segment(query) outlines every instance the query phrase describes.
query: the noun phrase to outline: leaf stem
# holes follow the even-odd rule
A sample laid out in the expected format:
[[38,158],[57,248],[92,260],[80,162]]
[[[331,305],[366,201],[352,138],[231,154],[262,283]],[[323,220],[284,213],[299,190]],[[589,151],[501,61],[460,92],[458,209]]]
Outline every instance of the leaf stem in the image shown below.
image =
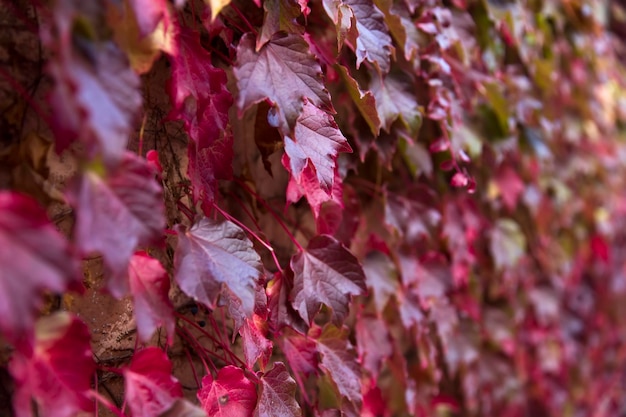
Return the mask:
[[113,404],[105,397],[98,392],[94,390],[89,390],[89,394],[93,396],[95,400],[99,402],[115,415],[118,417],[127,417],[124,413]]
[[248,192],[255,197],[258,202],[262,204],[275,219],[291,240],[298,249],[300,251],[304,252],[304,249],[284,223],[275,212],[257,193],[252,190],[249,186],[239,179],[235,179],[236,182]]
[[13,76],[0,66],[0,76],[6,80],[19,94],[29,105],[46,124],[51,128],[52,126],[51,120],[50,116],[46,114],[36,101],[35,102],[28,92],[24,88]]

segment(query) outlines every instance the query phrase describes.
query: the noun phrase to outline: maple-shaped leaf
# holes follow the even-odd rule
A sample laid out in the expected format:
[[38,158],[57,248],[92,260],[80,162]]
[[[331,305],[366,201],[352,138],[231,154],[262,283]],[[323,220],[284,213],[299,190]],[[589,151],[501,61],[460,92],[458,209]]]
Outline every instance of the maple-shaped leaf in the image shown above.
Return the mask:
[[287,370],[283,362],[275,362],[273,368],[260,376],[260,381],[261,385],[258,402],[254,413],[254,417],[298,417],[302,416],[302,411],[295,398],[296,388],[296,383]]
[[287,34],[280,32],[272,37],[257,53],[255,49],[254,35],[247,34],[241,39],[237,51],[237,63],[233,69],[237,82],[239,93],[237,104],[241,112],[258,102],[268,99],[276,106],[276,111],[271,124],[288,132],[293,129],[300,114],[304,103],[304,98],[308,99],[313,105],[332,111],[332,105],[329,94],[323,84],[321,68],[310,53],[308,44],[302,36],[295,34]]
[[375,6],[372,0],[343,0],[343,3],[350,7],[354,15],[356,22],[356,28],[358,35],[354,47],[357,58],[356,65],[358,69],[360,65],[364,60],[371,62],[378,70],[384,74],[388,73],[390,69],[390,60],[394,50],[391,38],[384,20],[384,16],[380,10]]
[[45,211],[30,197],[8,191],[0,191],[0,267],[0,330],[7,339],[15,344],[23,342],[30,344],[35,311],[41,306],[41,293],[46,290],[62,293],[70,283],[81,278],[78,260],[74,256],[68,242],[49,221]]
[[326,13],[335,25],[337,36],[337,50],[340,51],[347,39],[352,45],[356,44],[356,39],[358,35],[356,27],[356,19],[353,10],[341,0],[323,0],[322,4]]
[[127,277],[128,263],[137,246],[152,243],[161,237],[165,222],[161,185],[155,179],[155,173],[151,165],[131,152],[126,152],[123,158],[115,168],[107,171],[102,166],[94,165],[82,173],[67,190],[67,199],[76,210],[76,220],[74,236],[77,247],[85,254],[92,252],[98,252],[103,256],[105,265],[111,274],[106,286],[115,297],[120,298],[128,292],[129,286]]
[[177,49],[171,54],[172,75],[168,85],[168,91],[174,108],[168,116],[175,120],[182,120],[186,130],[193,142],[189,144],[188,153],[189,159],[188,174],[192,182],[194,201],[201,200],[206,203],[213,201],[217,188],[217,180],[232,178],[233,138],[229,123],[228,112],[233,102],[232,96],[226,87],[227,80],[226,73],[221,69],[213,67],[210,54],[201,46],[198,34],[188,29],[181,28],[176,38]]
[[133,417],[157,417],[172,407],[177,399],[182,397],[182,389],[180,384],[172,375],[172,364],[165,352],[156,347],[148,347],[135,353],[129,367],[125,368],[123,372],[125,384],[125,400],[132,413]]
[[273,343],[267,339],[261,328],[265,322],[260,316],[254,314],[252,318],[245,318],[239,332],[242,338],[244,354],[247,366],[251,369],[253,368],[255,363],[260,359],[263,367],[266,365],[272,352]]
[[405,287],[413,289],[413,293],[418,295],[422,307],[427,310],[435,302],[444,296],[447,290],[452,284],[452,276],[450,267],[448,262],[442,254],[435,252],[430,252],[419,258],[403,253],[399,255],[403,283]]
[[269,314],[269,323],[271,331],[275,333],[281,330],[284,326],[288,326],[302,333],[307,332],[307,325],[295,310],[289,300],[289,295],[293,286],[293,273],[290,268],[285,268],[284,272],[277,272],[272,280],[268,283],[267,290]]
[[318,108],[305,99],[302,111],[295,124],[293,139],[286,135],[284,139],[285,145],[285,151],[289,158],[289,166],[291,174],[299,184],[302,173],[309,161],[314,167],[319,183],[323,190],[330,194],[332,189],[337,156],[339,152],[353,152],[346,139],[338,128],[333,118],[326,112]]
[[265,15],[261,32],[257,40],[256,47],[257,51],[266,43],[270,40],[273,35],[281,31],[288,33],[299,34],[304,34],[304,29],[296,20],[302,13],[301,8],[296,0],[267,0],[263,2],[263,7],[265,11]]
[[392,356],[393,351],[393,347],[389,339],[389,334],[387,324],[381,319],[371,316],[357,317],[356,330],[357,350],[360,362],[365,370],[366,370],[375,378],[379,375],[383,360]]
[[363,269],[366,277],[367,285],[373,290],[374,301],[378,313],[382,314],[388,301],[398,288],[398,283],[397,274],[395,266],[389,257],[381,251],[372,251],[367,255],[363,261]]
[[286,329],[280,341],[280,346],[288,362],[296,377],[309,375],[317,372],[319,361],[319,355],[317,351],[316,343],[313,339],[289,329]]
[[36,325],[34,348],[26,351],[19,349],[14,353],[9,366],[9,370],[15,382],[16,389],[13,400],[16,417],[31,417],[33,410],[33,399],[37,409],[36,415],[51,417],[72,417],[81,411],[93,412],[94,402],[88,395],[96,369],[91,349],[89,329],[82,321],[68,313],[62,312],[39,319]]
[[360,404],[362,400],[361,387],[361,376],[360,367],[356,359],[356,355],[348,338],[349,331],[347,327],[339,328],[331,324],[327,324],[323,329],[317,328],[312,329],[311,334],[315,339],[317,344],[317,349],[321,355],[320,368],[330,376],[337,388],[340,394],[355,404]]
[[130,259],[129,270],[130,291],[133,297],[133,308],[139,337],[142,341],[147,342],[159,325],[164,325],[170,344],[173,339],[175,323],[173,307],[168,295],[170,284],[168,275],[160,262],[142,251],[134,254]]
[[411,137],[416,138],[420,126],[422,118],[416,98],[416,94],[414,83],[406,73],[395,70],[385,76],[381,77],[376,74],[372,74],[372,79],[370,85],[370,89],[376,99],[376,106],[379,115],[382,121],[382,127],[389,132],[392,124],[396,119],[400,118],[407,129]]
[[[94,41],[75,28],[90,26],[91,16],[83,16],[72,2],[64,1],[55,3],[53,14],[54,23],[49,31],[54,33],[44,33],[42,37],[47,47],[56,52],[48,61],[48,72],[55,83],[49,98],[53,116],[51,120],[56,139],[57,150],[61,152],[77,139],[83,142],[90,157],[100,153],[107,165],[113,165],[123,156],[134,121],[141,107],[140,80],[130,67],[124,53],[111,41]],[[75,21],[81,21],[83,26],[77,25]]]
[[332,237],[327,235],[318,235],[309,241],[308,247],[294,255],[291,260],[291,267],[294,272],[294,286],[291,294],[292,304],[306,322],[312,323],[322,304],[332,308],[332,321],[338,324],[342,323],[348,312],[350,295],[359,295],[365,292],[365,278],[363,270],[357,259],[340,243]]
[[175,277],[181,289],[187,294],[210,308],[215,308],[219,295],[225,297],[227,303],[232,305],[247,317],[252,317],[255,304],[255,293],[261,274],[260,256],[255,251],[252,243],[241,228],[229,221],[220,222],[203,217],[188,230],[183,225],[176,226],[179,238],[174,260],[175,268]]
[[202,378],[202,386],[197,393],[202,409],[211,417],[252,417],[257,401],[257,395],[255,386],[245,375],[242,369],[231,365],[227,365],[218,372],[215,380],[210,373]]
[[[320,220],[325,220],[319,216],[322,211],[322,206],[326,203],[326,217],[333,211],[339,215],[343,207],[342,190],[342,182],[338,171],[338,167],[335,167],[334,178],[332,188],[329,195],[324,189],[322,189],[312,164],[308,162],[301,174],[299,182],[295,177],[291,176],[286,191],[286,199],[288,203],[294,203],[305,196],[312,210],[320,231],[324,229],[324,225],[320,224]],[[283,154],[282,163],[289,171],[290,161],[288,154]]]
[[340,74],[344,82],[350,96],[363,118],[367,123],[373,135],[378,136],[380,132],[381,122],[376,105],[376,100],[371,91],[367,91],[363,92],[360,88],[357,82],[350,74],[347,68],[342,65],[336,64],[334,67]]

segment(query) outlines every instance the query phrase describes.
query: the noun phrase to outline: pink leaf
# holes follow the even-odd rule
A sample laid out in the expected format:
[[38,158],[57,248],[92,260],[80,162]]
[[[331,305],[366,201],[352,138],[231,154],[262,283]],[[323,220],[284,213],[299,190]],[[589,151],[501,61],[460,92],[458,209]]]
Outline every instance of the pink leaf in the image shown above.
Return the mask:
[[182,397],[182,389],[180,384],[172,375],[172,365],[168,357],[161,349],[154,347],[149,347],[135,353],[129,367],[124,369],[125,389],[125,399],[134,417],[157,417],[174,405],[176,399]]
[[227,365],[219,371],[215,380],[210,374],[206,375],[202,381],[202,386],[197,395],[202,408],[212,417],[252,417],[257,400],[257,394],[254,384],[245,376],[243,371],[239,368],[231,365]]
[[252,105],[268,99],[277,107],[278,112],[275,127],[280,127],[285,131],[290,131],[294,128],[296,121],[302,110],[304,98],[308,99],[314,106],[322,107],[332,110],[332,105],[328,92],[321,81],[321,68],[310,53],[308,44],[301,35],[278,32],[259,51],[255,53],[255,40],[251,34],[244,35],[239,44],[237,51],[237,62],[234,71],[239,91],[238,106],[241,113]]
[[323,331],[317,328],[312,331],[313,335],[317,343],[317,348],[321,356],[320,368],[326,372],[333,380],[340,394],[352,402],[358,404],[362,402],[361,385],[361,374],[360,367],[357,363],[356,356],[348,339],[348,327],[339,328],[329,324],[324,327]]
[[0,257],[0,330],[10,342],[17,344],[21,341],[30,344],[35,311],[41,306],[41,293],[45,290],[63,292],[69,284],[81,277],[78,260],[74,258],[68,242],[54,227],[47,218],[46,212],[30,197],[7,191],[0,191]]
[[293,256],[291,260],[291,266],[295,276],[294,287],[291,294],[294,307],[305,321],[312,323],[314,317],[323,303],[332,309],[332,321],[338,324],[342,323],[348,312],[350,296],[362,294],[365,290],[365,277],[361,266],[357,260],[346,248],[333,238],[327,235],[319,235],[311,239],[307,248]]
[[239,331],[242,337],[244,353],[246,363],[251,370],[260,358],[263,367],[266,365],[271,355],[273,345],[271,341],[267,339],[261,328],[260,328],[264,323],[263,319],[257,315],[255,313],[251,319],[245,319],[242,327]]
[[233,138],[229,123],[228,112],[233,102],[232,96],[226,87],[227,80],[226,73],[222,70],[213,66],[210,54],[203,48],[196,33],[186,29],[180,29],[176,39],[178,47],[171,57],[172,67],[172,75],[168,85],[168,91],[174,107],[169,117],[175,120],[182,120],[186,130],[193,142],[188,147],[189,162],[188,171],[193,187],[194,201],[200,200],[207,204],[213,201],[217,190],[218,180],[232,178]]
[[372,291],[377,312],[382,314],[389,300],[398,288],[398,278],[395,266],[389,257],[380,251],[369,252],[363,261],[363,268],[367,281],[367,285]]
[[306,376],[317,372],[319,363],[319,359],[316,344],[313,339],[303,336],[296,332],[286,329],[283,337],[280,346],[291,368],[296,375],[301,375]]
[[282,362],[275,362],[273,368],[260,377],[261,387],[258,402],[254,413],[254,417],[298,417],[302,416],[302,411],[295,398],[296,384],[292,377],[289,374],[285,366]]
[[142,101],[139,90],[140,80],[130,67],[125,55],[115,44],[109,41],[93,42],[86,37],[74,33],[74,20],[77,14],[76,5],[70,1],[55,2],[53,30],[57,33],[44,33],[43,38],[47,47],[56,52],[49,61],[48,72],[55,82],[52,92],[49,98],[53,112],[52,125],[57,141],[57,150],[62,151],[74,141],[79,140],[84,143],[90,156],[101,153],[107,165],[114,165],[124,154],[134,121],[140,109]]
[[383,361],[392,355],[392,345],[389,339],[387,324],[382,320],[372,316],[358,317],[356,325],[356,330],[357,350],[359,357],[359,361],[366,370],[376,379],[380,371]]
[[16,351],[9,365],[9,370],[15,381],[16,389],[13,399],[16,417],[28,417],[32,415],[31,398],[37,403],[38,414],[50,417],[74,417],[78,411],[94,411],[94,402],[88,395],[96,368],[92,355],[89,330],[85,324],[68,313],[60,313],[40,319],[37,323],[35,330],[35,347],[28,352]]
[[107,287],[115,297],[120,298],[128,292],[129,286],[127,276],[129,260],[138,245],[150,244],[160,238],[165,225],[164,210],[161,185],[155,181],[154,174],[151,165],[131,152],[126,153],[118,166],[102,175],[99,171],[103,167],[97,167],[93,170],[87,170],[71,185],[67,193],[67,198],[76,211],[76,222],[74,235],[77,247],[84,253],[99,252],[104,258],[105,265],[112,275],[107,283]]
[[293,139],[285,134],[285,151],[289,158],[289,168],[291,174],[297,182],[301,182],[301,175],[309,160],[315,170],[321,188],[330,194],[332,189],[338,152],[352,152],[351,148],[331,116],[318,108],[305,99],[302,111],[296,122]]
[[168,4],[166,0],[128,0],[133,9],[136,17],[139,30],[141,36],[145,36],[153,32],[156,28],[156,27],[163,18],[169,15],[168,10]]
[[175,267],[175,277],[182,290],[187,294],[210,308],[215,308],[218,298],[221,294],[230,305],[247,317],[252,317],[255,304],[255,291],[261,276],[261,268],[260,257],[255,251],[251,242],[242,229],[229,221],[219,222],[203,217],[188,230],[180,225],[176,226],[179,239],[174,261]]
[[168,295],[170,284],[168,275],[161,263],[144,252],[137,252],[131,258],[129,268],[129,274],[130,290],[133,297],[135,316],[139,338],[143,341],[147,342],[159,325],[163,325],[168,336],[169,344],[173,339],[175,323],[173,307]]
[[283,273],[277,272],[273,280],[268,285],[267,291],[269,314],[269,323],[271,330],[275,333],[281,330],[285,325],[304,333],[307,331],[307,326],[294,308],[289,300],[289,295],[293,287],[293,272],[287,267]]

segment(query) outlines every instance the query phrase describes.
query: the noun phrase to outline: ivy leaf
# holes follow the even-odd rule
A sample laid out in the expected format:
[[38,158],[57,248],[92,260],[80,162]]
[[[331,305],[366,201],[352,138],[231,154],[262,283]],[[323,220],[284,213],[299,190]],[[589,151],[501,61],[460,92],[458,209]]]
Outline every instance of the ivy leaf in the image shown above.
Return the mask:
[[357,82],[350,74],[347,68],[342,65],[337,64],[334,67],[340,74],[346,85],[349,94],[363,118],[367,123],[370,128],[373,135],[378,136],[380,132],[381,122],[376,105],[376,100],[371,91],[362,92]]
[[59,293],[64,291],[71,282],[78,280],[81,276],[78,260],[74,257],[68,241],[62,236],[48,220],[45,210],[38,205],[36,201],[29,197],[9,191],[0,191],[0,266],[0,330],[8,340],[15,344],[23,341],[30,345],[35,313],[41,304],[41,292],[48,290]]
[[295,398],[296,384],[291,376],[282,362],[275,362],[273,368],[260,377],[261,386],[258,403],[254,413],[254,417],[298,417],[302,416],[302,411]]
[[207,218],[203,218],[187,230],[184,226],[178,225],[174,228],[178,233],[179,239],[174,260],[176,281],[185,293],[212,309],[216,306],[218,296],[224,296],[227,302],[247,317],[252,317],[255,304],[255,290],[261,275],[261,265],[260,258],[253,248],[252,243],[241,228],[229,221],[218,222]]
[[56,138],[57,151],[61,152],[77,139],[85,144],[88,155],[92,157],[100,153],[107,165],[114,165],[124,154],[134,121],[141,107],[140,80],[130,67],[125,55],[113,42],[94,42],[81,34],[73,33],[75,25],[73,20],[78,18],[76,7],[68,2],[57,2],[54,9],[54,28],[57,33],[45,37],[48,48],[56,51],[48,62],[48,72],[55,82],[49,98],[54,117],[50,118]]
[[413,66],[418,65],[420,60],[416,58],[420,48],[419,43],[421,36],[409,11],[405,3],[391,0],[375,0],[376,6],[380,8],[385,17],[385,21],[391,34],[398,46],[404,50],[404,57],[409,62],[413,62]]
[[135,353],[129,367],[124,369],[123,373],[125,382],[125,399],[134,417],[157,417],[172,407],[177,399],[183,396],[181,385],[172,375],[172,364],[167,356],[161,349],[154,347],[149,347]]
[[291,295],[293,306],[307,323],[312,323],[314,317],[318,312],[323,303],[332,309],[332,321],[338,324],[342,323],[348,312],[350,295],[359,295],[365,292],[365,277],[362,269],[356,258],[340,243],[330,236],[326,235],[318,235],[309,241],[308,247],[294,255],[291,260],[291,267],[295,275],[294,286]]
[[443,297],[452,283],[452,275],[447,261],[441,253],[431,252],[418,259],[415,257],[404,254],[400,254],[399,258],[402,272],[402,280],[405,287],[413,289],[413,293],[419,297],[420,305],[427,311],[432,304]]
[[132,9],[137,20],[137,25],[139,29],[139,33],[142,37],[146,36],[154,31],[159,23],[165,18],[169,16],[168,2],[165,0],[127,0]]
[[275,333],[283,329],[283,327],[288,326],[302,333],[306,332],[307,326],[306,324],[292,306],[288,298],[293,286],[293,273],[290,268],[285,268],[284,272],[277,272],[273,280],[268,284],[267,291],[269,312],[269,322],[271,330]]
[[111,274],[106,286],[116,298],[120,298],[128,292],[129,286],[127,276],[129,260],[138,245],[150,244],[161,237],[165,225],[162,187],[155,179],[155,173],[151,165],[131,152],[126,152],[120,163],[113,169],[103,173],[103,168],[95,165],[84,172],[68,189],[67,198],[76,211],[76,221],[74,236],[77,247],[84,253],[99,252],[103,256],[105,265]]
[[355,51],[357,58],[356,67],[358,69],[363,61],[367,60],[373,64],[381,73],[385,74],[389,72],[391,55],[395,52],[382,12],[373,4],[372,0],[344,0],[344,4],[347,4],[352,9],[356,22],[356,28],[358,35],[356,40]]
[[243,320],[243,325],[239,331],[242,338],[244,354],[247,366],[251,369],[253,368],[255,363],[260,359],[263,367],[266,365],[271,355],[273,345],[271,341],[267,339],[261,328],[265,322],[260,316],[254,314],[251,320],[247,318]]
[[321,80],[322,76],[321,68],[310,53],[308,44],[302,36],[295,34],[286,34],[278,32],[256,53],[254,35],[247,34],[241,39],[237,51],[237,63],[233,69],[237,82],[239,93],[237,104],[241,113],[254,104],[269,99],[276,107],[276,113],[271,124],[276,127],[280,127],[285,131],[290,131],[294,128],[306,97],[313,105],[333,111],[329,95]]
[[348,339],[348,335],[349,331],[347,327],[339,328],[331,324],[327,324],[321,332],[318,327],[312,332],[317,344],[317,348],[321,356],[320,368],[329,375],[335,384],[340,394],[355,404],[360,404],[362,400],[361,387],[361,375],[360,368],[356,360],[356,356]]
[[[286,199],[288,203],[295,203],[303,197],[306,197],[316,219],[318,231],[324,229],[323,221],[325,219],[320,216],[323,204],[327,205],[325,212],[327,218],[333,212],[340,215],[343,204],[342,182],[338,172],[338,167],[335,167],[334,178],[332,188],[329,194],[321,188],[320,184],[315,171],[310,162],[308,162],[301,174],[299,182],[291,175],[286,192]],[[289,170],[290,164],[290,160],[288,155],[284,153],[281,163]]]
[[296,181],[300,184],[302,172],[309,161],[315,169],[319,183],[323,190],[330,194],[333,186],[336,161],[339,152],[352,152],[352,149],[332,118],[329,114],[310,103],[308,99],[304,99],[303,109],[296,122],[293,139],[286,135],[284,139],[286,153],[289,157],[289,171]]
[[268,0],[263,2],[263,7],[265,11],[265,16],[261,32],[256,44],[257,53],[261,47],[270,40],[273,35],[281,31],[288,33],[303,35],[304,29],[296,20],[302,13],[300,5],[294,0]]
[[193,187],[194,202],[201,200],[205,204],[212,202],[217,191],[218,180],[222,179],[229,180],[232,176],[233,148],[233,140],[228,113],[233,101],[232,95],[226,87],[227,80],[226,73],[212,65],[211,56],[201,45],[197,34],[181,28],[177,37],[178,49],[171,55],[172,75],[168,85],[168,91],[174,107],[169,116],[175,120],[182,120],[186,130],[193,142],[188,149],[189,162],[188,171]]
[[388,132],[390,132],[391,126],[396,119],[400,118],[407,129],[412,138],[416,138],[422,119],[416,99],[416,94],[413,81],[407,74],[399,71],[393,71],[382,78],[373,73],[370,89],[376,99],[376,107],[382,121],[382,127]]
[[387,325],[383,320],[372,316],[357,317],[356,330],[357,350],[360,364],[376,379],[380,371],[383,361],[393,355],[393,347],[389,339],[389,333]]
[[526,252],[526,239],[519,226],[515,221],[508,219],[499,219],[494,226],[491,232],[491,243],[490,247],[492,252],[496,268],[501,269],[514,267]]
[[96,368],[92,355],[89,330],[83,322],[66,312],[62,312],[39,319],[35,327],[35,339],[34,348],[27,351],[17,349],[9,364],[9,370],[15,382],[16,391],[12,400],[17,417],[31,416],[33,411],[31,399],[35,402],[39,410],[37,414],[52,417],[72,417],[81,411],[91,412],[94,408],[94,402],[88,395]]
[[211,12],[211,21],[214,21],[217,16],[221,11],[222,9],[230,4],[231,0],[205,0],[205,3],[210,6]]
[[367,255],[363,261],[363,268],[366,278],[368,287],[372,289],[373,293],[375,306],[378,313],[382,314],[390,298],[396,291],[398,287],[398,283],[397,274],[395,266],[389,257],[385,254],[379,251],[372,251]]
[[318,369],[319,360],[316,343],[313,339],[302,335],[287,328],[284,334],[280,341],[280,346],[288,362],[296,377],[305,376],[316,373]]
[[173,341],[175,323],[173,307],[168,295],[170,285],[169,276],[159,261],[151,257],[145,252],[141,251],[136,253],[131,257],[129,267],[129,274],[130,290],[133,297],[134,311],[139,337],[142,341],[147,342],[159,325],[163,325],[168,336],[169,344]]
[[202,382],[202,388],[196,393],[202,408],[210,417],[252,417],[257,400],[257,396],[255,385],[245,376],[243,371],[239,368],[231,365],[227,365],[219,371],[215,380],[214,380],[210,373],[203,377]]

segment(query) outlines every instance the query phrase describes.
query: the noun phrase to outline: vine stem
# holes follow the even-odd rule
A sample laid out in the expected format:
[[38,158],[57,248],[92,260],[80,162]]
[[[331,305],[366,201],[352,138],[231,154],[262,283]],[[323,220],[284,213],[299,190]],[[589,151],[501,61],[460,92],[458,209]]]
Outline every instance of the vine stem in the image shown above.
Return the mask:
[[291,240],[298,249],[303,252],[305,251],[301,244],[299,243],[291,232],[284,223],[275,212],[267,203],[264,199],[260,197],[257,193],[252,190],[249,186],[239,179],[235,179],[236,182],[248,192],[255,197],[255,199],[265,207],[275,219]]
[[275,263],[279,271],[284,271],[280,265],[276,256],[274,248],[268,243],[260,237],[243,223],[229,214],[223,210],[216,204],[214,204],[213,207],[224,216],[224,217],[240,226],[243,229],[251,235],[262,245],[270,252]]
[[96,401],[101,403],[104,406],[110,411],[118,417],[127,417],[124,413],[113,404],[105,397],[98,392],[94,390],[89,390],[89,394],[93,396]]
[[20,95],[47,125],[52,129],[52,125],[50,117],[42,109],[37,102],[35,102],[28,92],[24,88],[16,79],[3,68],[0,65],[0,76],[6,80]]

